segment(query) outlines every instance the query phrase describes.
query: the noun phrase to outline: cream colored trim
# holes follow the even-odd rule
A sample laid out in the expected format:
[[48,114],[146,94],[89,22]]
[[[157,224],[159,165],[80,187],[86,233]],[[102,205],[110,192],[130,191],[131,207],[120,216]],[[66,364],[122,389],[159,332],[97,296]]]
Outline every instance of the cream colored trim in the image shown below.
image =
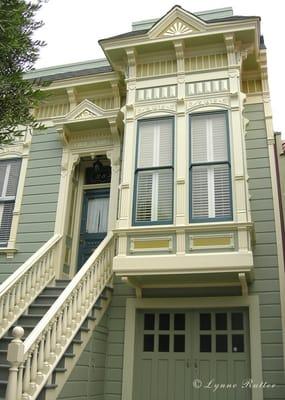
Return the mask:
[[[180,298],[162,299],[152,298],[142,299],[128,298],[126,302],[125,332],[124,345],[123,375],[122,390],[122,399],[127,400],[132,400],[133,398],[135,342],[136,312],[137,309],[178,309],[221,308],[228,307],[226,308],[244,307],[248,307],[249,311],[249,327],[250,347],[251,355],[250,359],[251,365],[251,377],[254,382],[259,383],[263,382],[262,375],[261,340],[260,327],[260,323],[259,300],[257,295],[245,297],[238,296],[234,297],[188,298]],[[252,400],[263,400],[263,388],[252,388]]]
[[245,273],[239,273],[238,275],[242,290],[242,294],[243,296],[247,296],[248,294],[248,287]]
[[9,259],[12,259],[17,251],[16,246],[16,238],[19,224],[20,212],[23,196],[24,187],[28,163],[30,147],[32,137],[31,133],[28,128],[24,136],[14,142],[15,144],[5,147],[0,153],[0,159],[6,160],[11,158],[21,158],[21,166],[14,208],[13,212],[13,216],[11,224],[10,235],[7,246],[6,248],[0,248],[0,253],[6,253],[6,257]]
[[254,268],[252,252],[241,252],[232,251],[232,252],[198,253],[194,253],[183,255],[173,254],[140,255],[124,256],[117,255],[113,260],[113,269],[116,274],[125,276],[136,275],[158,275],[162,273],[170,275],[175,274],[219,273],[232,272],[238,273],[245,272],[251,275]]

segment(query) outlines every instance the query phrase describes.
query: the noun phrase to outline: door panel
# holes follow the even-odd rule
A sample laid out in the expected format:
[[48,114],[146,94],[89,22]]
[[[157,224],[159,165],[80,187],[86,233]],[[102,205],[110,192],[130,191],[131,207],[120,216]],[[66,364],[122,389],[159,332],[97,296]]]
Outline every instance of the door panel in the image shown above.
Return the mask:
[[78,258],[78,270],[82,266],[92,253],[105,237],[107,233],[108,225],[109,197],[109,189],[98,189],[94,190],[85,190],[83,194],[83,201],[81,223]]
[[[134,381],[134,400],[250,400],[250,391],[246,389],[241,389],[242,382],[250,377],[248,330],[247,311],[241,310],[227,310],[211,311],[207,310],[191,311],[178,310],[169,312],[161,311],[137,311],[136,347]],[[195,379],[202,383],[200,388],[195,388],[193,384]],[[226,385],[231,385],[227,389]]]

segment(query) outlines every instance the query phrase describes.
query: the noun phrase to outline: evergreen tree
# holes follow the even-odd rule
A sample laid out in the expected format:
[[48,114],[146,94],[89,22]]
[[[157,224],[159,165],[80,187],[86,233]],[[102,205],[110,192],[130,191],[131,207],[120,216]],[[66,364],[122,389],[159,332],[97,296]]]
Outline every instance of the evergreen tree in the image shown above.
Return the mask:
[[33,1],[17,0],[0,0],[0,145],[13,142],[15,136],[20,136],[19,125],[25,127],[29,126],[34,127],[39,127],[30,111],[38,105],[43,98],[43,94],[40,90],[40,83],[35,88],[35,82],[25,79],[24,74],[32,69],[39,56],[40,47],[44,46],[44,42],[34,39],[34,32],[41,27],[43,23],[35,18],[37,11],[42,7],[42,0]]

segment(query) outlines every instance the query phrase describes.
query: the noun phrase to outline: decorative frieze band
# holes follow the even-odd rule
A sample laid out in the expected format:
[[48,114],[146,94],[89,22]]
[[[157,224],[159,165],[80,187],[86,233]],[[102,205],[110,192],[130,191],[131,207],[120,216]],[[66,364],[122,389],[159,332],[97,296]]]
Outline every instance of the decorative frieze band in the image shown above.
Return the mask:
[[136,97],[137,101],[143,101],[161,99],[168,98],[172,98],[177,96],[177,86],[175,85],[170,85],[166,86],[154,87],[150,88],[138,89],[136,92]]
[[212,93],[227,92],[229,91],[229,80],[227,79],[222,79],[218,80],[204,81],[188,83],[186,86],[186,95],[189,96]]

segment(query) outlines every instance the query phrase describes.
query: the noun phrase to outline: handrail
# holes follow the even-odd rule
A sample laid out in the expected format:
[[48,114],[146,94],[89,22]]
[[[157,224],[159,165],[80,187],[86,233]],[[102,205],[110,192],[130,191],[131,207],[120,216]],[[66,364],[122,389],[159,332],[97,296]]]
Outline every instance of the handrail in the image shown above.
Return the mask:
[[14,338],[8,348],[8,360],[11,364],[6,395],[6,400],[19,400],[23,398],[35,399],[44,385],[53,369],[57,364],[88,315],[112,276],[112,263],[115,252],[115,242],[113,233],[109,233],[88,259],[33,330],[23,342],[20,340],[22,332],[20,327],[14,328]]
[[54,261],[58,243],[62,235],[56,234],[51,238],[27,260],[12,274],[0,285],[0,338],[20,316],[24,311],[33,301],[43,289],[55,276],[55,266]]

